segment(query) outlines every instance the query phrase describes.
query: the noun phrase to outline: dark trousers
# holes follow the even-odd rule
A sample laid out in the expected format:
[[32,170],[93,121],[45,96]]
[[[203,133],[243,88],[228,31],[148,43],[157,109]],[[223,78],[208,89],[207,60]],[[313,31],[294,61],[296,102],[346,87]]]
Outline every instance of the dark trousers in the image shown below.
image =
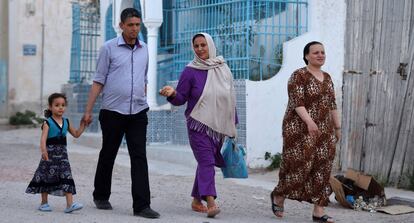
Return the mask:
[[96,200],[109,200],[111,192],[111,182],[114,162],[120,145],[125,134],[131,165],[131,172],[133,207],[134,211],[140,211],[150,206],[150,194],[148,174],[148,168],[146,154],[146,134],[148,122],[147,113],[148,109],[133,115],[124,115],[113,111],[105,110],[100,110],[99,119],[101,127],[103,140],[95,176],[93,198]]

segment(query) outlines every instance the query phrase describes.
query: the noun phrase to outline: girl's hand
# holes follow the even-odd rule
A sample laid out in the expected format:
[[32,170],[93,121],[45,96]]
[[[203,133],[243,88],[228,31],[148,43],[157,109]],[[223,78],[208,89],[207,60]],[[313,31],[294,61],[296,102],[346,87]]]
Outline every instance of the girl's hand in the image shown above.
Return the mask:
[[311,137],[315,138],[319,137],[321,133],[319,129],[318,128],[318,127],[314,121],[311,121],[311,122],[307,124],[308,132]]
[[82,119],[81,119],[80,123],[80,127],[86,128],[88,126],[86,121]]
[[160,88],[159,94],[165,97],[175,97],[176,93],[175,89],[173,87],[169,86],[164,86],[161,90]]
[[42,156],[43,160],[48,161],[49,159],[48,160],[48,155],[47,151],[42,151]]

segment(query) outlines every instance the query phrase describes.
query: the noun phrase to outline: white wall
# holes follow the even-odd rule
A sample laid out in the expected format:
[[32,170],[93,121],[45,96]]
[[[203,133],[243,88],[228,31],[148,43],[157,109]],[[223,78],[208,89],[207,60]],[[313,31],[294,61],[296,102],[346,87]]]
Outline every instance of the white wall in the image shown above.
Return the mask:
[[[9,38],[9,91],[10,113],[27,109],[39,112],[45,107],[40,108],[41,94],[42,34],[42,18],[44,12],[44,25],[45,30],[44,41],[44,52],[43,103],[46,104],[47,97],[50,93],[60,91],[61,85],[65,83],[69,80],[70,63],[70,57],[72,30],[72,9],[71,0],[44,0],[45,8],[43,13],[42,1],[34,0],[23,1],[9,0],[9,28],[8,32]],[[23,44],[32,44],[36,45],[36,55],[32,56],[23,56]],[[26,10],[26,3],[34,3],[34,14],[29,15]]]
[[246,119],[247,137],[246,141],[247,151],[247,161],[249,166],[254,168],[259,167],[263,167],[269,163],[263,159],[265,152],[277,153],[282,151],[282,122],[286,107],[288,98],[287,93],[287,81],[293,71],[305,65],[302,59],[303,48],[308,42],[316,40],[324,44],[327,57],[326,62],[322,69],[330,74],[334,82],[339,110],[342,103],[342,74],[344,63],[344,44],[346,9],[346,5],[344,0],[319,0],[317,1],[309,0],[309,23],[308,32],[305,34],[285,43],[283,47],[283,64],[282,68],[276,76],[268,80],[259,82],[247,81],[246,86],[247,97],[246,100]]
[[[62,1],[48,0],[46,2],[46,8],[45,15],[47,19],[45,21],[45,48],[44,63],[45,67],[44,72],[44,98],[47,98],[50,93],[61,91],[62,84],[67,83],[69,79],[70,73],[71,42],[72,40],[72,5],[69,0]],[[52,11],[49,7],[53,6]]]

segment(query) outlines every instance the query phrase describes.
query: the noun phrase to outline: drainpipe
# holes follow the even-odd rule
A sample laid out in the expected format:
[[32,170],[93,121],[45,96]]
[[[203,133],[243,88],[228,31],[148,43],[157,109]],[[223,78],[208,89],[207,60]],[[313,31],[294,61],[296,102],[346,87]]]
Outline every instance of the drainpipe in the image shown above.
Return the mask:
[[47,0],[43,0],[42,3],[42,15],[41,34],[41,66],[40,91],[40,111],[42,114],[43,108],[43,104],[44,86],[44,52],[45,30],[45,1]]

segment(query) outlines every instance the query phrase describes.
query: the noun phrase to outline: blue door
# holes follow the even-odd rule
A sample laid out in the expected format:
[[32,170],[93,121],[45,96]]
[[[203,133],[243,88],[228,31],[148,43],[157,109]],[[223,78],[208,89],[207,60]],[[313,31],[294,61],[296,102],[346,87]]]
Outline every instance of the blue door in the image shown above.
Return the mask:
[[0,60],[0,117],[7,117],[7,85],[8,87],[7,80],[7,72],[6,65],[7,65],[6,61],[2,60]]

